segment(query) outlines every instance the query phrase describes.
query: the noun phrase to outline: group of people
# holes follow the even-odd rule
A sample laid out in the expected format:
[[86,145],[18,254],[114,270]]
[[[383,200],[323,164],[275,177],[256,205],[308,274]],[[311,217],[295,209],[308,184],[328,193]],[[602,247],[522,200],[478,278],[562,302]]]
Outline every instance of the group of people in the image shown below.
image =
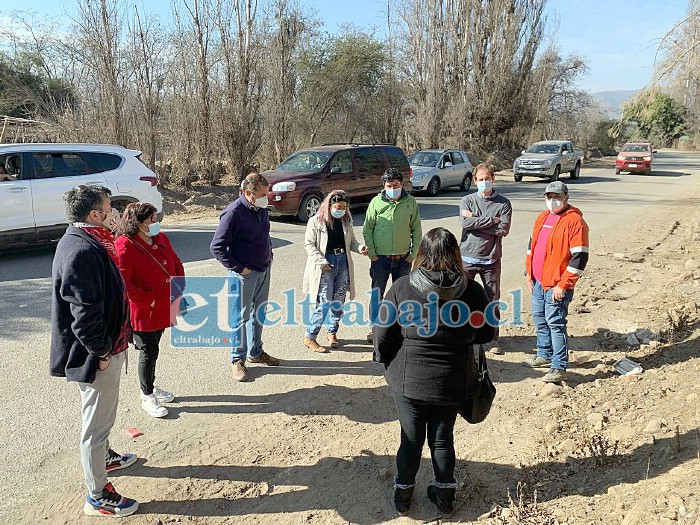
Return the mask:
[[[427,310],[430,302],[463,304],[470,312],[484,312],[500,299],[502,240],[510,231],[512,212],[510,201],[495,190],[495,171],[481,163],[474,171],[477,191],[462,198],[459,209],[460,241],[446,228],[433,228],[423,237],[418,202],[404,189],[401,171],[391,168],[383,174],[381,192],[369,203],[363,227],[363,245],[355,238],[348,194],[340,190],[330,191],[306,226],[304,245],[307,255],[302,292],[310,295],[315,307],[304,330],[303,345],[317,353],[329,351],[317,341],[323,324],[327,322],[327,343],[332,349],[342,345],[338,332],[346,298],[355,296],[353,252],[370,258],[371,291],[368,341],[374,345],[373,360],[384,365],[386,379],[392,391],[401,427],[393,501],[399,514],[409,512],[422,450],[427,436],[435,477],[426,493],[443,515],[452,514],[456,487],[453,430],[460,405],[475,394],[478,381],[478,359],[486,351],[502,354],[497,323],[457,324],[441,318],[428,337],[416,325],[399,318],[380,323],[392,305],[395,311],[408,300]],[[119,495],[106,477],[109,471],[134,464],[134,454],[118,454],[110,448],[108,437],[115,420],[121,367],[130,340],[139,351],[139,377],[142,408],[156,418],[168,414],[163,404],[174,400],[174,395],[154,385],[160,338],[175,323],[182,291],[171,286],[172,278],[185,276],[183,266],[157,221],[156,209],[148,203],[129,204],[116,225],[110,221],[110,190],[94,186],[79,186],[66,195],[66,212],[70,225],[57,248],[53,266],[51,373],[78,383],[82,402],[81,456],[88,493],[83,510],[89,515],[128,516],[138,509],[137,501]],[[565,377],[568,351],[566,320],[575,285],[586,266],[588,255],[588,228],[579,210],[568,203],[568,187],[559,180],[548,185],[544,194],[547,209],[538,216],[528,246],[525,272],[532,295],[532,316],[537,328],[537,354],[523,364],[549,369],[543,380],[557,382]],[[250,379],[246,362],[277,366],[281,361],[264,351],[262,337],[264,323],[256,312],[269,299],[272,256],[267,194],[270,186],[262,174],[251,173],[243,180],[239,197],[223,211],[209,250],[228,272],[230,288],[240,299],[233,313],[236,336],[229,352],[233,378],[241,383]],[[493,308],[497,321],[501,317],[497,305]],[[478,274],[484,287],[474,280]]]

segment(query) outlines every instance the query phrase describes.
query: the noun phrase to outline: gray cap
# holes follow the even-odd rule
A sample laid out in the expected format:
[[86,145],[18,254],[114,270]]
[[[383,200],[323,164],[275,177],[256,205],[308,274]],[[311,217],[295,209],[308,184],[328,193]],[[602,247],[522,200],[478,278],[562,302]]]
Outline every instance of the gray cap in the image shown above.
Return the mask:
[[557,193],[559,194],[564,193],[568,195],[568,188],[563,182],[559,181],[555,181],[549,183],[544,192],[543,195],[545,195],[548,193]]

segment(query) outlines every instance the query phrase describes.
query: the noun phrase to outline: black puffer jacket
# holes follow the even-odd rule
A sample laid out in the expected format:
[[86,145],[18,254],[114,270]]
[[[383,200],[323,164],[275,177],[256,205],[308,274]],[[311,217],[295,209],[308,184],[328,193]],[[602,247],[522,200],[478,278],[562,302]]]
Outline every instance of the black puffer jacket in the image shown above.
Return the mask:
[[[399,314],[397,321],[388,326],[382,326],[380,321],[374,328],[374,361],[384,363],[386,380],[394,392],[410,399],[431,404],[446,405],[458,404],[476,394],[477,370],[473,344],[487,343],[493,339],[495,332],[494,328],[486,324],[477,329],[467,322],[458,326],[446,326],[439,315],[439,309],[449,301],[466,304],[471,312],[477,311],[483,313],[488,303],[487,297],[481,285],[472,280],[467,280],[461,273],[431,272],[416,270],[409,275],[396,280],[383,300],[393,304]],[[424,320],[434,319],[434,330],[401,321],[401,304],[409,301],[418,303]],[[380,319],[385,319],[389,309],[385,304],[380,311]],[[452,305],[453,320],[457,319],[457,305]]]

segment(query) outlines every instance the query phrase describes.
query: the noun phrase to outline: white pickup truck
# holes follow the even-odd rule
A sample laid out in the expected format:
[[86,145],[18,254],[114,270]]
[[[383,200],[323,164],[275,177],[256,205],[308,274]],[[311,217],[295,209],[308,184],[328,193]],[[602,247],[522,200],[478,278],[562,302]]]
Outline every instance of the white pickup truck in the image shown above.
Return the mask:
[[583,151],[575,150],[571,141],[541,141],[533,144],[526,150],[522,151],[522,155],[515,160],[513,166],[514,180],[518,182],[522,181],[523,176],[547,177],[552,181],[558,180],[561,173],[568,172],[571,179],[578,179],[583,157]]

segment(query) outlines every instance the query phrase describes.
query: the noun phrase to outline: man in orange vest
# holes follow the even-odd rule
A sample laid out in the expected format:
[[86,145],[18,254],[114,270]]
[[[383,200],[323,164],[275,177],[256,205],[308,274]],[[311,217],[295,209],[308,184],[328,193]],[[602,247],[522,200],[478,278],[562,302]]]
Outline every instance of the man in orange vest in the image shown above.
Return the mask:
[[554,383],[564,380],[568,361],[568,348],[567,323],[568,307],[573,297],[574,287],[586,267],[589,255],[589,229],[580,210],[570,205],[567,185],[560,181],[549,183],[544,193],[547,209],[537,217],[529,243],[526,258],[526,273],[529,287],[532,293],[531,311],[537,332],[537,355],[522,363],[533,368],[549,368],[549,372],[543,376],[543,381]]

